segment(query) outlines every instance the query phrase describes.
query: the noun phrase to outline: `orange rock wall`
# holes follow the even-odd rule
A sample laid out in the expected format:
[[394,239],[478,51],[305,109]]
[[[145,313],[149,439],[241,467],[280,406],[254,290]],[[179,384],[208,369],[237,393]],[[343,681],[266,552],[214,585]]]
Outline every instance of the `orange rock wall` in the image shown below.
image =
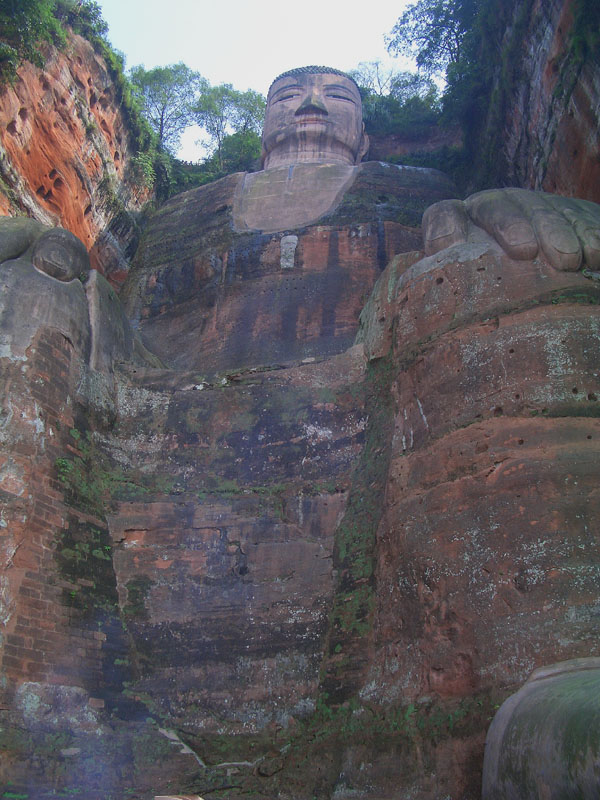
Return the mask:
[[126,246],[128,242],[127,232],[120,243],[101,236],[109,227],[117,206],[135,212],[148,198],[148,191],[132,180],[128,164],[133,154],[126,122],[116,96],[115,86],[104,62],[84,38],[72,35],[65,51],[48,50],[46,67],[42,70],[26,62],[20,69],[14,86],[5,88],[0,97],[0,175],[3,180],[3,190],[0,194],[0,213],[7,216],[24,213],[45,223],[65,227],[80,238],[91,253],[92,266],[107,274],[125,268],[119,245]]

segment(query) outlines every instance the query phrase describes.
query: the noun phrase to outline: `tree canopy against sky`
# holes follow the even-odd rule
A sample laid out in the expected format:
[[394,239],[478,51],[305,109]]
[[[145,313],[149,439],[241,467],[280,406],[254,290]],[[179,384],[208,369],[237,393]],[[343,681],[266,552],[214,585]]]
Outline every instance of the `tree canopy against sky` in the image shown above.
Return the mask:
[[445,72],[448,66],[459,62],[465,35],[470,28],[477,10],[477,0],[419,0],[414,4],[410,5],[397,21],[386,40],[388,51],[393,54],[400,54],[415,57],[418,68],[428,74]]
[[260,94],[251,90],[244,92],[237,91],[229,84],[224,84],[208,88],[200,94],[194,109],[196,122],[209,134],[218,163],[222,165],[222,147],[227,135],[233,133],[245,133],[254,132],[255,138],[260,134],[264,118],[265,104],[265,98]]
[[184,63],[179,63],[146,71],[143,66],[133,67],[130,72],[130,79],[144,115],[157,135],[159,149],[176,154],[183,130],[194,122],[193,108],[199,93],[208,91],[208,83],[199,73],[191,70]]

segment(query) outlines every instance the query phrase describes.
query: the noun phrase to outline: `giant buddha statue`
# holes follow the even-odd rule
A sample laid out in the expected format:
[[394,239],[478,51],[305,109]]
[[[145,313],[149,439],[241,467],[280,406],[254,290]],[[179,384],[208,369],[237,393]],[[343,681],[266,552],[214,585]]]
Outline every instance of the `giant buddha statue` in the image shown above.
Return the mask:
[[263,170],[255,173],[239,173],[175,197],[157,212],[146,232],[122,294],[127,309],[147,344],[170,366],[213,372],[241,368],[251,364],[282,363],[340,352],[352,344],[362,303],[386,263],[396,253],[421,249],[420,219],[427,205],[456,196],[456,189],[447,177],[435,170],[360,161],[367,151],[359,89],[352,79],[335,69],[315,66],[293,70],[277,77],[269,90],[263,136]]
[[[125,738],[151,714],[161,725],[142,728],[145,737],[176,748],[151,776],[157,789],[209,768],[197,754],[212,737],[265,736],[311,713],[318,699],[366,703],[373,714],[410,702],[416,711],[438,702],[439,719],[454,718],[457,700],[516,684],[531,667],[588,654],[596,645],[597,545],[586,517],[597,504],[598,376],[600,208],[592,203],[516,189],[484,191],[461,202],[451,181],[439,171],[362,160],[367,150],[358,87],[349,77],[329,67],[306,67],[279,75],[269,90],[261,172],[236,174],[174,197],[150,218],[119,298],[90,266],[74,238],[19,219],[0,225],[1,498],[7,566],[1,587],[5,681],[24,723],[67,728],[74,766],[84,737],[109,722]],[[348,742],[306,771],[304,796],[345,796],[344,779],[366,787],[364,796],[391,797],[378,783],[382,774],[397,782],[424,780],[420,754],[368,750],[355,760]],[[286,751],[253,752],[233,764],[255,781],[283,771]],[[447,775],[448,752],[432,743],[428,772]],[[466,795],[459,764],[453,785],[436,786],[429,795]],[[481,759],[482,731],[464,743],[465,760]],[[253,792],[277,797],[270,784]]]
[[[421,250],[421,218],[426,208],[445,200],[425,217],[426,252],[430,252],[486,229],[506,251],[519,258],[533,257],[540,236],[552,262],[579,263],[580,246],[573,242],[573,227],[546,196],[523,193],[483,195],[465,204],[452,200],[457,192],[451,181],[439,171],[363,160],[368,148],[358,87],[350,77],[330,67],[309,66],[289,71],[275,78],[268,94],[263,136],[263,171],[236,174],[173,198],[156,213],[144,236],[121,297],[147,345],[169,366],[211,373],[257,364],[282,363],[340,352],[350,345],[356,333],[358,316],[368,292],[393,255]],[[586,214],[572,201],[566,215]],[[534,216],[536,231],[528,221]]]

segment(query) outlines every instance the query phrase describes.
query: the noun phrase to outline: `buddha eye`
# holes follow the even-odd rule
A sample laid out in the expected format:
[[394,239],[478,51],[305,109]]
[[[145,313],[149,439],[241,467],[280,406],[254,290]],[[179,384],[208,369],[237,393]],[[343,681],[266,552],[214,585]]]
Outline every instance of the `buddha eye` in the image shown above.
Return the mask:
[[299,97],[299,93],[295,92],[291,92],[293,93],[287,93],[280,97],[275,100],[275,104],[280,102],[285,101]]
[[346,101],[347,102],[354,103],[353,99],[347,96],[340,94],[331,92],[326,95],[329,98]]

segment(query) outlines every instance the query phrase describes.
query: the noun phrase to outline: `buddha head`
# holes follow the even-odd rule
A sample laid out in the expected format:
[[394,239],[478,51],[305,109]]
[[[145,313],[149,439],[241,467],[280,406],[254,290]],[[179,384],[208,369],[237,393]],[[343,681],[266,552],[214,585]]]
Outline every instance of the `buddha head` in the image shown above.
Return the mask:
[[90,269],[89,256],[84,244],[69,231],[61,228],[54,228],[43,233],[37,240],[33,246],[31,254],[31,260],[36,269],[48,275],[61,281],[66,282],[87,274]]
[[263,133],[263,168],[271,168],[305,162],[339,163],[353,165],[359,163],[369,147],[362,120],[362,104],[358,86],[347,74],[331,68],[318,66],[308,66],[286,72],[276,78],[269,89]]

